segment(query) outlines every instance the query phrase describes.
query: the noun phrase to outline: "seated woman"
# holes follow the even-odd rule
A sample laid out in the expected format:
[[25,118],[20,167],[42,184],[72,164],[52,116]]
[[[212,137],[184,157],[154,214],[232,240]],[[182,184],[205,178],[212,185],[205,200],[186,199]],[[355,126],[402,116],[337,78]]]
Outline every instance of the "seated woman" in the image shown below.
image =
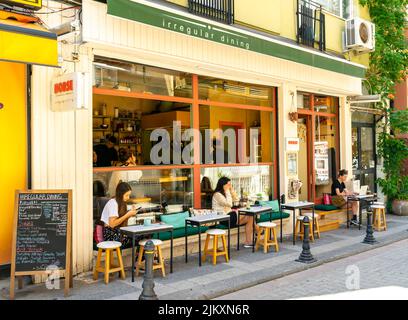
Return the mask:
[[104,224],[103,237],[105,241],[116,241],[121,242],[123,247],[127,247],[131,246],[131,239],[120,233],[119,228],[127,225],[128,219],[136,215],[138,211],[133,209],[127,212],[127,207],[126,202],[129,200],[132,190],[129,184],[125,182],[121,182],[117,185],[115,197],[108,201],[105,206],[102,212],[101,220]]
[[232,188],[231,182],[229,178],[225,177],[221,177],[218,181],[216,188],[215,188],[212,200],[212,209],[217,212],[223,212],[230,215],[230,223],[231,227],[235,227],[239,223],[241,225],[245,225],[245,229],[246,241],[244,244],[244,248],[252,248],[253,217],[245,216],[241,216],[239,222],[237,220],[237,213],[231,210],[233,203],[233,197],[236,198],[236,194]]
[[[353,192],[351,192],[346,189],[345,183],[346,179],[347,181],[348,171],[343,169],[339,171],[338,178],[334,180],[331,189],[332,201],[333,205],[343,208],[347,206],[347,195],[353,195]],[[359,211],[359,205],[357,201],[352,201],[352,207],[353,217],[351,221],[352,224],[357,224],[357,215]]]

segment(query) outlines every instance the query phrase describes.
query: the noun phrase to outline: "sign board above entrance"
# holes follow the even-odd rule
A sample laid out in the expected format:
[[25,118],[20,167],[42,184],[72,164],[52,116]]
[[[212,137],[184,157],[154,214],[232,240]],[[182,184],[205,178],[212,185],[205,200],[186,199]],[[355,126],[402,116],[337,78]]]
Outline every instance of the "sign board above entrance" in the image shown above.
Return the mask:
[[42,0],[0,0],[0,3],[4,3],[8,5],[16,6],[17,7],[21,7],[34,10],[38,10],[42,8]]
[[234,27],[224,27],[214,23],[207,23],[204,19],[194,18],[193,16],[181,13],[179,14],[167,10],[158,8],[152,5],[146,4],[136,0],[132,1],[128,0],[107,0],[107,11],[109,15],[134,21],[170,31],[214,42],[279,58],[339,73],[348,75],[359,78],[363,78],[365,74],[365,67],[339,58],[331,57],[327,55],[307,50],[295,45],[287,44],[281,41],[263,36],[242,31]]

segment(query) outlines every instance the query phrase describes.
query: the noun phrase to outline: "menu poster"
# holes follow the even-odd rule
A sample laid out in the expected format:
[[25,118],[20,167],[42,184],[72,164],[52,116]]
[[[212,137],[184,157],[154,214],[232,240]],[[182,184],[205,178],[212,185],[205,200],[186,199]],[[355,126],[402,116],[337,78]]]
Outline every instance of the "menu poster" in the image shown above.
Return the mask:
[[315,163],[316,179],[315,184],[318,185],[326,185],[330,183],[329,170],[329,166],[328,141],[318,141],[314,143],[315,157]]
[[65,292],[67,295],[71,273],[71,248],[72,194],[71,190],[25,190],[16,192],[14,225],[10,287],[10,298],[14,299],[14,282],[16,276],[49,274],[56,271],[65,271]]

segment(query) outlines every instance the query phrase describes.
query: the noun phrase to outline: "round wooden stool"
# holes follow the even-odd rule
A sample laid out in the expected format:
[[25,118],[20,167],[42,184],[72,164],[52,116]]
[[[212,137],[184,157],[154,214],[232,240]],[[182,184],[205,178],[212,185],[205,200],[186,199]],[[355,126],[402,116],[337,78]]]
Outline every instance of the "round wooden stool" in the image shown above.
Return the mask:
[[[125,279],[126,277],[120,248],[122,243],[115,241],[105,241],[97,244],[98,250],[98,254],[93,276],[94,280],[97,280],[99,272],[104,273],[104,278],[105,284],[109,283],[109,273],[119,272],[120,278]],[[102,252],[105,252],[105,265],[103,268],[101,265]],[[118,265],[113,265],[114,256],[113,255],[113,251],[115,251],[117,256]]]
[[[295,239],[298,235],[303,241],[304,231],[303,233],[304,227],[303,223],[304,217],[308,216],[310,223],[312,219],[312,213],[305,213],[302,215],[297,217],[296,221],[295,232]],[[314,241],[314,235],[315,233],[319,239],[320,237],[320,229],[318,220],[319,216],[319,215],[315,213],[314,216],[314,233],[313,235],[312,228],[312,224],[310,224],[309,234],[312,241]]]
[[162,273],[162,276],[165,277],[165,270],[164,259],[162,253],[161,246],[163,242],[161,240],[157,239],[144,239],[140,241],[139,242],[139,246],[140,246],[136,268],[136,276],[138,276],[140,270],[144,270],[144,263],[141,261],[143,260],[144,248],[145,245],[149,240],[153,242],[154,246],[154,254],[158,256],[157,257],[158,262],[154,261],[153,266],[153,271],[160,269]]
[[[276,229],[277,225],[275,223],[271,222],[262,222],[258,224],[257,238],[255,248],[256,252],[257,251],[260,245],[264,247],[264,253],[267,253],[270,246],[274,246],[275,248],[275,252],[278,252],[279,250],[278,242],[276,234]],[[261,239],[262,233],[263,230],[263,239]],[[273,236],[273,239],[271,239],[271,236]]]
[[385,211],[385,206],[383,205],[371,205],[371,208],[373,212],[373,228],[377,231],[387,230],[386,220]]
[[[229,261],[228,252],[226,241],[226,232],[225,230],[217,229],[211,229],[206,232],[206,234],[207,234],[205,242],[204,251],[202,259],[203,262],[205,262],[207,258],[207,254],[208,254],[212,256],[213,265],[215,265],[216,264],[217,256],[224,256],[227,262]],[[222,242],[223,250],[219,250],[218,247],[218,239],[221,238]],[[213,245],[212,249],[208,249],[210,238],[213,238]]]

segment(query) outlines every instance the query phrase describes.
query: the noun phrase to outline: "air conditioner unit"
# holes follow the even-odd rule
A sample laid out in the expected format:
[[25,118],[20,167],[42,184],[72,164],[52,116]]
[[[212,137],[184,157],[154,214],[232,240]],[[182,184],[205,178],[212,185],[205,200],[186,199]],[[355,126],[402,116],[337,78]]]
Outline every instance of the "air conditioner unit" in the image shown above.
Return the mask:
[[360,52],[364,52],[371,51],[375,49],[375,25],[372,23],[363,19],[357,17],[355,18],[346,20],[346,33],[346,48],[349,50],[356,50]]

